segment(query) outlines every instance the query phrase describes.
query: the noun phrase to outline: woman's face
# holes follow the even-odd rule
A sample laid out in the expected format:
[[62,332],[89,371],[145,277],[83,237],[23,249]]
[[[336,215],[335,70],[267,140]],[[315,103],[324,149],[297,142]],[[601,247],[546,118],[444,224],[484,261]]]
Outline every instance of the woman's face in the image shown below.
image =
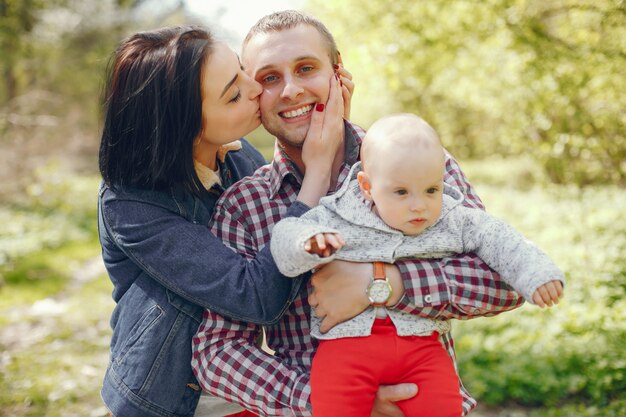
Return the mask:
[[259,96],[262,91],[261,86],[243,71],[237,55],[225,44],[217,41],[214,45],[212,52],[205,61],[201,77],[202,109],[202,128],[199,139],[198,146],[205,148],[214,148],[242,137],[258,127],[260,123]]

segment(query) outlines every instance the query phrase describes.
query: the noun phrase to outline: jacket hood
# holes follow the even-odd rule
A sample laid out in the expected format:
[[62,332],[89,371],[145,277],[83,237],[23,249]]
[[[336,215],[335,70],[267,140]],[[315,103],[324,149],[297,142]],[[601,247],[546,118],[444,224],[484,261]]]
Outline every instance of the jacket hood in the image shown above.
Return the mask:
[[[386,225],[379,216],[374,213],[372,209],[373,203],[364,198],[356,178],[361,169],[361,162],[359,161],[353,165],[347,179],[339,190],[331,196],[326,196],[320,200],[319,204],[336,213],[343,218],[354,224],[366,227],[371,227],[393,233],[401,233],[401,232]],[[460,190],[444,182],[442,213],[435,224],[436,224],[454,208],[463,202],[464,197]],[[364,212],[361,206],[367,206],[368,210]]]

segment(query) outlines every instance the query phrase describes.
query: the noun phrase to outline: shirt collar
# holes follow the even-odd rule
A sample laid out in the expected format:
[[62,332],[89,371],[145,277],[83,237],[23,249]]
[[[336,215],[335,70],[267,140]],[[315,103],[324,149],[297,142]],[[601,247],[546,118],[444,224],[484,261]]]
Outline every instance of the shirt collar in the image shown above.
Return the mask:
[[[221,184],[221,179],[218,172],[216,172],[195,160],[194,161],[194,167],[197,175],[200,181],[206,190],[210,190],[215,184]],[[242,145],[240,139],[221,146],[218,149],[216,156],[218,161],[223,164],[227,153],[231,151],[237,151],[241,149]]]
[[[269,184],[270,198],[274,198],[277,193],[281,190],[283,183],[289,175],[300,185],[302,184],[302,175],[294,163],[289,158],[284,151],[275,145],[275,151],[270,173]],[[338,187],[347,178],[351,166],[359,160],[359,155],[360,145],[365,132],[362,128],[348,121],[344,121],[345,159],[339,174],[338,183]]]

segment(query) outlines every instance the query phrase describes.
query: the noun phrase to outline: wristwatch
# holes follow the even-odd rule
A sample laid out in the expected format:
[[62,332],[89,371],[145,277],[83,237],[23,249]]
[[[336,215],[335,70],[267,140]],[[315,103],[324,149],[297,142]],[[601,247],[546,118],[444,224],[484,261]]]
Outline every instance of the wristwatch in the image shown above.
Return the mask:
[[374,272],[373,278],[366,289],[366,293],[370,302],[370,305],[376,307],[385,306],[391,297],[392,292],[392,288],[385,273],[385,264],[381,262],[373,262]]

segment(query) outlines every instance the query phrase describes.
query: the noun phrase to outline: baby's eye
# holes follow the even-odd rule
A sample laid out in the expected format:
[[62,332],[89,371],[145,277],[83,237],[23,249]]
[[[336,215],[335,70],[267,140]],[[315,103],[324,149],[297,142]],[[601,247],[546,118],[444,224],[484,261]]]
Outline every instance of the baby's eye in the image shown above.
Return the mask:
[[302,66],[300,69],[301,72],[309,72],[313,70],[314,68],[313,66],[309,65],[304,65],[306,66]]
[[403,189],[397,189],[399,190],[395,190],[395,192],[397,195],[401,195],[402,196],[407,194],[407,190]]
[[434,194],[438,192],[440,190],[436,187],[432,187],[427,190],[428,195],[429,194]]

